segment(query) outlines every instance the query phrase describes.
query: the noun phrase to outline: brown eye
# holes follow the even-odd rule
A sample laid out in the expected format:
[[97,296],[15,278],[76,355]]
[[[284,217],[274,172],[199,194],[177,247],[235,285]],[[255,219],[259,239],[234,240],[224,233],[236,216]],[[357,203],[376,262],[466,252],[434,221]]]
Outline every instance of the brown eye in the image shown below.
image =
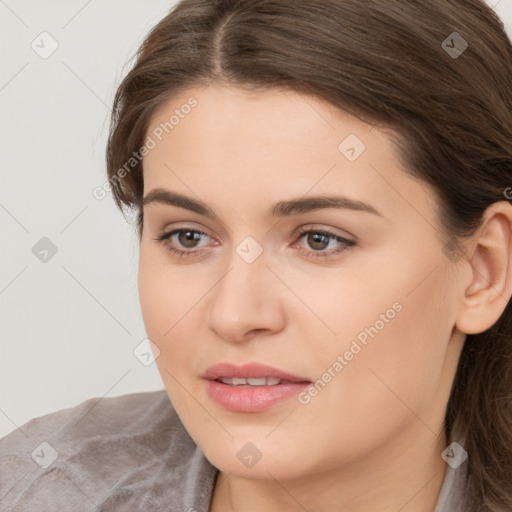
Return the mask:
[[183,247],[190,248],[195,248],[196,246],[195,244],[201,239],[201,235],[199,232],[190,230],[182,230],[177,232],[178,236],[178,241]]
[[163,244],[168,251],[182,257],[194,255],[203,251],[198,244],[203,237],[210,238],[206,233],[192,229],[183,228],[174,230],[168,233],[164,233],[158,236],[155,240]]
[[[299,249],[301,252],[305,252],[307,257],[320,258],[332,256],[348,250],[357,243],[340,236],[335,233],[327,231],[311,229],[308,230],[304,229],[298,233],[299,239]],[[300,242],[303,238],[306,242],[307,248],[300,244]],[[330,250],[326,250],[331,242],[334,242]]]
[[309,232],[307,235],[307,242],[310,247],[315,250],[324,250],[328,245],[331,237],[323,233]]

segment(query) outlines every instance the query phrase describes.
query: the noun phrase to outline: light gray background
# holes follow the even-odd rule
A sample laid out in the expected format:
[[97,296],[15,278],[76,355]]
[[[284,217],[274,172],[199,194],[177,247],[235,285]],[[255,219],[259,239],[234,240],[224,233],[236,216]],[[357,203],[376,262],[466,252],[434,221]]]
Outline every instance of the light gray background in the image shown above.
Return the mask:
[[[146,336],[138,302],[137,283],[138,248],[134,229],[115,207],[110,194],[103,200],[94,199],[92,189],[105,183],[104,152],[108,128],[108,114],[116,87],[130,66],[129,60],[150,28],[167,13],[174,2],[169,0],[76,0],[70,1],[0,0],[0,72],[1,144],[0,221],[2,230],[0,276],[1,355],[0,360],[0,438],[32,418],[76,405],[85,399],[161,389],[163,385],[155,364],[145,366],[132,353]],[[45,236],[57,247],[57,253],[43,263],[33,254],[32,247]],[[512,37],[512,0],[490,0]],[[48,50],[50,41],[37,36],[46,30],[60,45],[50,57],[43,59],[31,47],[32,41]]]

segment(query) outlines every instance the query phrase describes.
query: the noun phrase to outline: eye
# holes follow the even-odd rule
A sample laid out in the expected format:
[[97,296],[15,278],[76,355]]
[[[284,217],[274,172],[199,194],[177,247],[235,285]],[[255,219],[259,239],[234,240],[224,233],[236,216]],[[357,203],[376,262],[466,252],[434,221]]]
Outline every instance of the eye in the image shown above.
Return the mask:
[[[307,258],[322,258],[331,256],[348,250],[357,243],[327,230],[309,229],[301,228],[297,234],[299,240],[304,239],[311,248],[311,250],[306,249],[300,244],[298,248],[300,253],[304,253]],[[180,228],[158,236],[155,240],[163,244],[167,250],[181,258],[194,256],[207,251],[204,249],[197,249],[203,245],[197,245],[201,240],[210,238],[206,233],[192,228]],[[330,251],[324,250],[331,245]]]
[[[325,230],[309,229],[301,228],[297,234],[300,240],[304,239],[312,250],[305,249],[301,246],[299,246],[299,252],[306,252],[306,257],[317,258],[329,257],[348,250],[357,243],[356,242],[345,238],[335,233]],[[331,250],[325,252],[325,249],[329,247],[331,244]]]
[[[162,243],[169,251],[181,257],[188,256],[203,252],[203,250],[196,250],[197,242],[201,240],[202,237],[210,238],[206,233],[196,230],[188,228],[180,228],[172,231],[168,233],[164,233],[158,236],[155,240]],[[173,241],[180,246],[189,250],[183,250],[169,243]]]

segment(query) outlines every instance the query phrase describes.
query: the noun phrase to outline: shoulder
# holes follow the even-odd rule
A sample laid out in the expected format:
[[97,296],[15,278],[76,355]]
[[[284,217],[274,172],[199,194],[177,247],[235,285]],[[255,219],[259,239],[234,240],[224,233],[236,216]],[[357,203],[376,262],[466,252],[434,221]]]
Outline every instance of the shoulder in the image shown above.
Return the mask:
[[165,503],[166,509],[175,502],[177,507],[194,507],[186,501],[208,501],[216,472],[189,435],[172,405],[165,390],[104,398],[91,398],[73,407],[35,418],[0,440],[0,491],[2,510],[25,512],[40,510],[50,511],[55,510],[91,511],[156,509]]

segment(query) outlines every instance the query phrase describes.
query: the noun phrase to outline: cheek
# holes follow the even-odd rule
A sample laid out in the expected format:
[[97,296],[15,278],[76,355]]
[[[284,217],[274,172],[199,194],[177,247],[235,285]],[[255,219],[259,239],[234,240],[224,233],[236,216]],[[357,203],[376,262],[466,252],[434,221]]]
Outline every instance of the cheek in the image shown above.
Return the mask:
[[169,262],[159,251],[150,251],[141,247],[139,264],[138,285],[141,310],[147,335],[151,341],[159,347],[160,354],[156,362],[172,401],[179,399],[180,387],[174,379],[181,383],[194,377],[209,362],[203,363],[203,356],[200,349],[204,341],[205,321],[204,299],[211,286],[211,279],[200,278],[193,265],[178,267]]
[[[420,276],[422,272],[411,272],[412,280],[402,274],[401,282],[396,278],[393,287],[386,287],[366,303],[365,313],[361,314],[359,307],[363,302],[362,296],[354,297],[351,303],[346,305],[346,312],[354,311],[354,316],[349,323],[350,331],[337,344],[337,351],[331,351],[331,366],[337,354],[352,358],[339,374],[330,397],[324,397],[332,403],[342,403],[347,417],[355,418],[372,416],[382,429],[387,422],[392,428],[392,423],[411,416],[411,411],[421,417],[428,409],[438,390],[442,377],[446,348],[452,329],[451,312],[443,288],[444,277],[440,274],[431,277],[411,293],[413,288],[410,284]],[[388,309],[394,304],[400,307]]]
[[162,310],[165,306],[166,302],[165,291],[168,287],[161,275],[160,266],[155,264],[149,252],[141,246],[138,275],[138,288],[141,310],[147,333],[150,339],[157,338],[164,330]]
[[176,273],[172,271],[172,266],[161,261],[161,256],[146,250],[141,246],[138,275],[138,287],[141,310],[147,336],[160,349],[160,354],[156,359],[156,363],[163,382],[170,399],[182,417],[186,417],[189,406],[186,395],[179,384],[184,382],[184,377],[187,367],[186,362],[191,360],[191,356],[186,354],[187,348],[191,345],[186,343],[181,331],[187,320],[186,313],[190,307],[186,307],[188,302],[185,291],[176,280]]
[[197,296],[200,291],[197,284],[194,280],[193,271],[190,269],[190,279],[181,271],[175,269],[167,260],[163,250],[147,249],[142,243],[140,253],[138,275],[138,288],[141,310],[147,333],[151,340],[153,335],[156,340],[169,338],[175,326],[197,300]]
[[[446,347],[452,333],[454,308],[450,299],[448,270],[440,265],[434,253],[417,254],[414,258],[400,259],[396,256],[400,251],[382,252],[374,259],[344,273],[314,291],[309,283],[310,308],[321,313],[321,318],[337,333],[326,338],[317,336],[315,343],[317,349],[307,354],[317,372],[317,378],[332,368],[338,357],[346,355],[342,370],[336,372],[335,384],[329,386],[335,396],[331,397],[334,402],[341,401],[348,406],[357,408],[364,403],[360,410],[393,401],[400,405],[400,399],[419,407],[425,396],[434,392],[441,378]],[[347,399],[357,389],[357,404]],[[322,302],[317,298],[322,295],[330,297],[330,303]],[[403,254],[412,254],[404,248]]]

